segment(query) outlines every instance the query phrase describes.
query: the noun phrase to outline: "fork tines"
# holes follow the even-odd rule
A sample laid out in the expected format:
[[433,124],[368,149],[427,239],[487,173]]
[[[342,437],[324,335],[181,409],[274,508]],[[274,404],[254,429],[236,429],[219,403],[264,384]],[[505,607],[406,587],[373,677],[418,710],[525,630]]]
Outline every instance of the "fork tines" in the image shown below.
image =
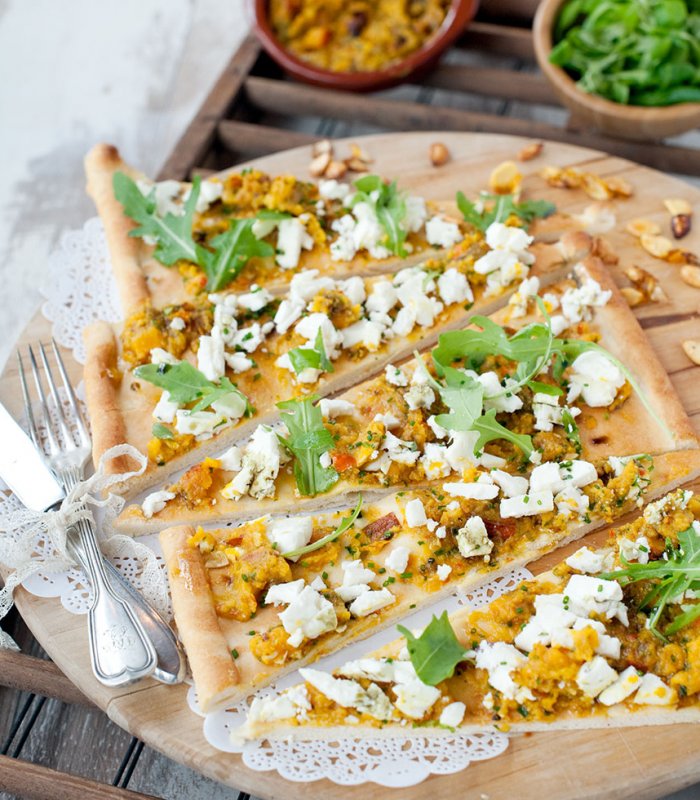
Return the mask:
[[[29,361],[38,400],[39,414],[35,415],[25,371],[24,363],[21,353],[17,352],[18,367],[22,393],[30,435],[35,446],[42,451],[41,424],[45,432],[49,455],[54,456],[58,454],[65,448],[72,449],[77,445],[86,448],[90,447],[90,436],[59,350],[52,338],[51,349],[65,395],[65,401],[61,397],[44,345],[40,342],[28,346]],[[42,367],[54,411],[57,428],[54,427],[49,403],[41,375]],[[64,403],[66,401],[71,413],[71,419],[67,418]],[[70,422],[74,424],[77,437],[73,433]],[[34,352],[39,353],[39,363]],[[64,441],[62,447],[59,437]]]

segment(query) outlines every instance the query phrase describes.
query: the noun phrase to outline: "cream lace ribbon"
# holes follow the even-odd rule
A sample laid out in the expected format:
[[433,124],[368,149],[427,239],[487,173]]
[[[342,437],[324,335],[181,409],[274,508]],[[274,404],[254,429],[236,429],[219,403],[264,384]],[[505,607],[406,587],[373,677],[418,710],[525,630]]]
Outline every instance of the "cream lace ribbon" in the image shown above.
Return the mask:
[[[0,621],[4,618],[13,605],[13,593],[15,588],[37,572],[55,573],[62,572],[76,564],[67,551],[67,530],[81,520],[95,521],[92,508],[97,507],[104,509],[104,522],[108,523],[116,517],[124,506],[124,499],[106,491],[113,485],[141,474],[146,470],[147,459],[131,445],[124,444],[108,449],[101,458],[96,471],[91,477],[77,484],[67,495],[57,510],[38,513],[20,506],[11,508],[6,503],[0,521],[0,529],[5,535],[0,537],[0,562],[11,570],[0,593]],[[101,529],[96,525],[97,536],[103,553],[108,557],[129,556],[138,560],[142,569],[146,600],[162,614],[167,613],[168,601],[167,579],[153,550],[127,536],[115,534],[104,537]],[[109,475],[105,474],[105,463],[121,456],[128,456],[140,465],[136,471]],[[17,645],[9,635],[0,628],[0,647],[18,650]]]

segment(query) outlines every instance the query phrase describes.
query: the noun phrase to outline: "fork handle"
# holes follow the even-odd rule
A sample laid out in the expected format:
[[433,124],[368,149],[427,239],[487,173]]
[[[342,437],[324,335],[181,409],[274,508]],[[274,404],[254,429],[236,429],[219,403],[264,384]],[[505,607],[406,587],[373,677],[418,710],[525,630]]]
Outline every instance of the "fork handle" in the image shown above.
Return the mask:
[[156,652],[142,625],[128,604],[117,596],[108,580],[92,524],[86,520],[81,520],[76,526],[84,553],[94,595],[93,603],[88,616],[90,652],[93,669],[98,680],[108,686],[119,686],[131,683],[153,673],[157,663]]

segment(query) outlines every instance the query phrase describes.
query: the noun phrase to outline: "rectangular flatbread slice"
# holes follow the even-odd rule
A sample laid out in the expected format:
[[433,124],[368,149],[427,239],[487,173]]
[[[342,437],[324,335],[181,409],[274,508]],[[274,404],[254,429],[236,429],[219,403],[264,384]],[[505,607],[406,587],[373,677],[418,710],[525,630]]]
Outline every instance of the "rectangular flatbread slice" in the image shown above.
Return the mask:
[[[406,636],[367,656],[345,663],[332,674],[313,669],[300,669],[303,682],[278,695],[254,700],[246,724],[235,732],[236,739],[323,738],[330,741],[361,736],[441,736],[493,729],[518,733],[534,731],[655,725],[700,722],[700,602],[697,590],[684,588],[682,574],[692,585],[700,543],[700,502],[690,490],[678,489],[651,504],[635,519],[613,530],[603,548],[582,547],[551,570],[525,582],[481,608],[466,608],[432,621],[422,633],[402,631]],[[680,594],[658,593],[671,580],[680,581]],[[439,663],[425,655],[436,650],[442,654]]]
[[[330,508],[361,493],[370,500],[397,489],[460,483],[464,492],[495,491],[474,485],[488,480],[491,469],[526,478],[535,468],[575,458],[594,461],[611,456],[654,454],[697,446],[693,428],[664,370],[607,270],[597,258],[588,258],[576,268],[571,278],[546,287],[540,299],[552,308],[550,330],[583,347],[593,339],[628,370],[627,377],[596,350],[570,358],[556,378],[556,361],[544,367],[535,384],[514,389],[513,378],[522,364],[488,353],[476,368],[484,390],[486,411],[497,409],[497,418],[479,421],[487,432],[497,423],[503,426],[478,456],[475,451],[478,429],[466,430],[463,421],[468,410],[460,392],[453,399],[437,390],[426,370],[415,361],[387,369],[385,376],[364,382],[336,398],[320,401],[319,406],[292,404],[296,419],[303,410],[308,422],[315,413],[315,426],[307,425],[307,435],[325,436],[325,446],[290,459],[275,430],[258,427],[249,443],[200,462],[173,483],[126,509],[115,523],[120,530],[137,535],[175,524],[213,524],[256,516]],[[508,306],[492,315],[489,324],[523,330],[536,321],[534,298],[514,296]],[[303,457],[312,465],[304,470],[328,482],[315,493],[299,479],[297,467]],[[447,349],[455,334],[442,334],[436,354]],[[493,327],[494,338],[506,337],[506,329]],[[444,419],[451,401],[457,412]]]
[[[170,578],[176,624],[190,661],[201,707],[206,711],[218,705],[235,702],[294,669],[327,654],[457,590],[469,590],[530,562],[635,508],[644,498],[653,498],[700,474],[700,450],[691,450],[659,456],[600,462],[587,479],[573,477],[562,480],[585,498],[586,514],[577,513],[564,498],[552,511],[537,508],[535,496],[527,515],[511,518],[504,516],[504,503],[447,496],[438,490],[421,490],[391,495],[376,503],[324,515],[260,519],[216,531],[182,525],[162,531],[160,538]],[[223,669],[220,656],[228,649],[236,666],[235,674]],[[219,637],[212,623],[212,608],[218,620]],[[575,461],[571,474],[579,475]]]
[[173,278],[173,268],[159,267],[166,275],[145,280],[151,299],[141,299],[121,326],[95,323],[85,330],[87,357],[85,369],[86,398],[93,426],[95,461],[111,446],[127,442],[149,457],[146,472],[120,487],[127,496],[164,481],[174,472],[192,464],[278,417],[277,403],[295,397],[335,394],[382,370],[390,361],[406,359],[417,346],[430,346],[442,331],[463,327],[473,312],[491,313],[530,274],[545,284],[592,251],[593,241],[586,233],[571,233],[554,244],[533,245],[523,229],[494,223],[484,237],[479,231],[463,235],[459,245],[414,267],[403,267],[380,277],[333,278],[317,269],[297,271],[282,295],[274,295],[263,285],[254,285],[248,292],[200,292],[189,299],[165,304],[159,288]]

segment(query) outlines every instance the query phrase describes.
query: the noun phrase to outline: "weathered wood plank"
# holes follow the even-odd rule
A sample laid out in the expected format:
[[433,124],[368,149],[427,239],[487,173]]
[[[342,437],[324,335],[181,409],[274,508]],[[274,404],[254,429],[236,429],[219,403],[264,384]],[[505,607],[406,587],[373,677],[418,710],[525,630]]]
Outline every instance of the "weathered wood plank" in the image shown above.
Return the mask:
[[236,120],[222,120],[217,127],[218,136],[222,143],[234,153],[254,157],[276,152],[281,150],[310,144],[318,140],[317,136],[296,131],[281,129],[269,126],[253,124]]
[[199,165],[215,139],[217,125],[236,101],[241,87],[260,54],[260,46],[256,38],[251,35],[246,38],[224,70],[194,119],[178,142],[172,154],[162,167],[159,178],[169,178],[183,180],[188,179],[192,167]]
[[484,50],[490,54],[494,54],[515,57],[530,60],[534,60],[534,50],[532,40],[532,35],[529,29],[486,22],[477,21],[472,23],[458,40],[456,46],[462,48]]
[[59,772],[42,766],[0,755],[0,789],[10,792],[28,800],[76,800],[76,798],[90,798],[94,800],[154,800],[154,796],[138,793]]
[[443,64],[423,78],[424,85],[452,91],[469,93],[512,100],[551,105],[557,105],[556,97],[546,80],[539,75],[506,69],[447,64]]
[[53,662],[28,655],[7,650],[0,650],[0,685],[22,691],[31,692],[65,702],[88,706],[94,705],[60,670]]
[[544,123],[438,106],[384,99],[376,96],[356,98],[328,90],[258,77],[249,77],[245,82],[246,97],[254,105],[261,109],[292,116],[302,114],[331,117],[342,120],[359,120],[395,130],[456,130],[477,132],[484,131],[542,139],[547,139],[594,148],[673,172],[700,175],[700,152],[689,148],[624,141],[602,136],[569,131]]

